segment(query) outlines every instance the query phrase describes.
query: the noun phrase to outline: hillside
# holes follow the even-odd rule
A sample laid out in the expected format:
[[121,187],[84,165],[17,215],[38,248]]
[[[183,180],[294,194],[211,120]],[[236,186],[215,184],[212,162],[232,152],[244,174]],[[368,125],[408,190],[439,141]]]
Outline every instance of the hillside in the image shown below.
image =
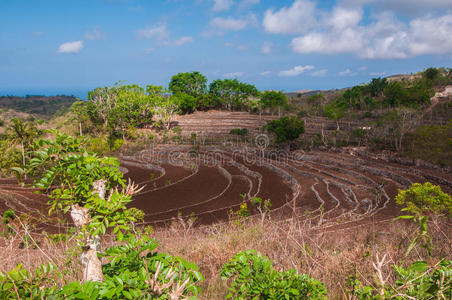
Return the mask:
[[67,96],[63,95],[51,96],[29,95],[24,97],[10,96],[4,96],[0,97],[0,109],[15,111],[32,115],[37,118],[47,119],[51,117],[56,113],[60,111],[64,110],[70,107],[77,99],[73,96]]

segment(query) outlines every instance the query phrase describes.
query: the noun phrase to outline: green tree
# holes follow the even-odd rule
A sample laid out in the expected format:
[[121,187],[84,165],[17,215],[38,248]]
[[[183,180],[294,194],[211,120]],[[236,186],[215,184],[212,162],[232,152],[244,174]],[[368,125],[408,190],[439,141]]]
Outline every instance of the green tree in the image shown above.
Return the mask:
[[33,125],[29,122],[24,122],[18,118],[13,118],[7,128],[7,135],[9,140],[20,145],[22,154],[22,165],[25,166],[26,162],[25,151],[31,144],[36,137],[38,137],[39,133],[38,129]]
[[283,107],[287,106],[288,100],[286,95],[281,91],[277,91],[270,90],[263,92],[261,98],[262,107],[264,108],[268,108],[273,109],[277,107],[278,108],[278,112],[279,118],[281,115],[280,111],[281,107]]
[[154,102],[156,97],[164,97],[158,93],[158,86],[154,89],[148,87],[149,95],[145,92],[144,88],[137,85],[124,85],[119,83],[112,87],[98,88],[88,93],[87,110],[92,122],[101,126],[103,130],[108,132],[112,136],[121,136],[125,138],[127,134],[127,130],[131,127],[141,127],[152,122],[152,118],[154,109]]
[[371,96],[374,97],[378,97],[382,96],[384,90],[388,84],[387,79],[385,78],[373,78],[371,82],[367,85],[367,87]]
[[400,105],[405,102],[408,97],[406,89],[404,88],[400,82],[396,81],[392,81],[384,88],[385,100],[384,100],[386,104],[392,107],[396,107]]
[[173,95],[172,96],[176,104],[177,104],[178,110],[180,114],[188,114],[192,113],[198,108],[198,104],[195,97],[185,93],[177,93]]
[[171,78],[169,85],[169,91],[174,94],[179,93],[185,93],[194,97],[198,97],[206,94],[207,84],[207,78],[199,72],[195,71],[191,72],[179,73]]
[[325,108],[324,112],[327,118],[335,121],[337,126],[337,129],[335,130],[340,131],[339,120],[343,117],[345,109],[343,106],[336,102],[332,103],[334,104],[329,104],[325,106]]
[[74,115],[76,120],[77,120],[79,127],[79,135],[81,136],[83,135],[82,124],[88,121],[89,120],[89,116],[86,103],[85,101],[76,101],[78,102],[74,102],[70,108],[70,110]]
[[300,134],[304,133],[305,129],[304,128],[304,122],[296,117],[282,117],[282,118],[267,123],[266,128],[269,132],[276,134],[276,143],[282,143],[293,140],[299,137]]
[[72,219],[79,233],[78,240],[81,251],[80,257],[83,268],[83,281],[103,281],[102,267],[98,255],[100,248],[100,235],[105,234],[108,228],[113,228],[112,232],[120,243],[125,236],[130,233],[134,223],[143,216],[142,212],[134,208],[127,209],[126,205],[131,202],[131,196],[140,190],[132,183],[127,184],[118,168],[120,163],[116,158],[106,157],[100,157],[86,151],[83,146],[84,140],[57,133],[55,140],[47,140],[41,139],[35,143],[27,172],[37,178],[35,185],[50,192],[50,206],[49,213],[56,211],[69,212]]
[[430,254],[433,247],[433,243],[430,236],[428,235],[427,224],[429,216],[440,213],[452,215],[452,200],[451,196],[443,192],[440,186],[434,185],[429,182],[425,182],[424,184],[416,183],[412,184],[408,190],[399,190],[395,199],[397,204],[406,206],[401,210],[412,214],[401,216],[398,218],[407,219],[411,219],[419,224],[419,231],[417,236],[411,243],[407,250],[407,254],[413,249],[419,240],[422,241],[421,246],[425,248],[428,252]]
[[256,96],[258,95],[258,91],[256,87],[252,85],[241,82],[236,79],[217,79],[212,82],[209,86],[209,95],[218,106],[223,107],[227,110],[233,111],[235,109],[242,109],[245,107],[250,109],[250,97]]

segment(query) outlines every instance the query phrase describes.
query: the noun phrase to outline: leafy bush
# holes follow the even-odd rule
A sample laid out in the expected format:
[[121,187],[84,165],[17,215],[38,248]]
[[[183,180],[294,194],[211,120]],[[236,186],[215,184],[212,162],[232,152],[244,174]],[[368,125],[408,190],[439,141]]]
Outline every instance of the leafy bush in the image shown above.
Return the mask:
[[56,294],[58,290],[56,277],[56,267],[50,263],[46,265],[43,265],[33,273],[31,273],[19,265],[15,268],[7,273],[0,272],[0,299],[47,299]]
[[394,286],[386,284],[382,286],[378,289],[372,286],[363,286],[362,283],[354,278],[350,278],[348,282],[352,287],[351,294],[358,299],[452,299],[452,262],[448,260],[443,260],[434,266],[429,267],[425,261],[417,261],[412,264],[406,269],[400,266],[394,265],[394,272],[396,279]]
[[406,205],[405,211],[416,214],[429,214],[437,212],[444,212],[452,215],[452,200],[451,196],[443,192],[440,187],[429,182],[425,182],[424,184],[416,183],[412,184],[408,190],[399,190],[399,192],[395,199],[397,204],[402,205]]
[[235,129],[231,129],[229,133],[235,135],[244,136],[248,134],[248,129],[246,128],[241,128],[243,129],[237,128],[233,128]]
[[120,299],[145,298],[145,296],[151,295],[160,299],[174,299],[169,296],[198,296],[200,292],[200,288],[197,284],[203,280],[203,276],[199,273],[198,268],[195,264],[186,261],[180,257],[176,257],[163,253],[154,252],[158,245],[156,241],[148,238],[144,237],[137,241],[131,239],[127,244],[108,248],[103,255],[111,261],[103,266],[103,272],[105,276],[105,281],[101,289],[100,295],[109,299]]
[[275,120],[267,123],[266,128],[268,131],[274,133],[276,136],[276,142],[281,143],[293,140],[299,137],[300,134],[304,133],[305,129],[304,128],[304,122],[296,117],[283,117],[278,120]]
[[240,252],[221,268],[220,275],[223,280],[232,280],[227,298],[242,299],[326,299],[326,290],[321,282],[306,275],[301,275],[292,270],[279,272],[273,269],[271,261],[254,250],[248,250],[250,251]]
[[179,299],[183,297],[197,297],[200,292],[199,282],[203,280],[197,266],[178,257],[174,257],[164,253],[153,252],[157,246],[156,242],[147,238],[143,238],[136,240],[134,239],[121,246],[114,246],[107,249],[103,255],[110,262],[102,266],[105,278],[104,282],[97,282],[89,281],[82,283],[75,281],[62,286],[58,279],[60,275],[55,266],[49,264],[43,265],[32,274],[20,265],[6,274],[0,273],[0,299],[7,299],[135,299]]

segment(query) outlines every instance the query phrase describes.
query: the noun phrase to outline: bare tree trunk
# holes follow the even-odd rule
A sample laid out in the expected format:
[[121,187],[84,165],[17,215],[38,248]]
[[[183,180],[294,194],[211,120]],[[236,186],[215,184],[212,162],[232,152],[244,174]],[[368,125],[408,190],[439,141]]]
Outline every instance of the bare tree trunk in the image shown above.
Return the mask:
[[23,166],[25,166],[25,157],[24,148],[24,144],[22,140],[21,145],[22,159]]
[[83,123],[79,122],[79,132],[80,136],[84,135],[82,133],[82,124]]
[[[102,264],[96,253],[101,252],[100,236],[92,236],[88,234],[83,238],[82,252],[80,258],[81,263],[83,267],[83,282],[90,281],[103,281],[104,279],[102,271]],[[79,231],[81,230],[91,222],[88,209],[75,204],[71,206],[71,210],[70,214],[73,221]],[[94,191],[98,194],[100,198],[105,199],[106,180],[99,180],[94,183]]]
[[278,116],[280,119],[281,115],[281,108],[282,107],[278,106]]

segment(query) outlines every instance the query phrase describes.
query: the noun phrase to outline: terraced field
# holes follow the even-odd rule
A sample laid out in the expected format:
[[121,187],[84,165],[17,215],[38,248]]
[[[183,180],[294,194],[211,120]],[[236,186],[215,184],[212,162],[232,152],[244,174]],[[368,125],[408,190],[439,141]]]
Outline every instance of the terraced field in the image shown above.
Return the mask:
[[[147,184],[145,190],[134,198],[132,205],[141,209],[146,213],[145,224],[164,224],[172,221],[177,215],[197,217],[198,224],[207,224],[227,220],[229,212],[238,210],[243,200],[240,194],[245,194],[248,199],[255,196],[272,200],[272,217],[279,221],[290,218],[295,214],[302,217],[308,214],[319,228],[342,227],[362,222],[384,220],[394,217],[399,211],[393,200],[399,188],[407,188],[411,183],[429,181],[440,185],[448,193],[452,193],[452,175],[438,170],[403,166],[366,158],[361,158],[347,154],[322,152],[279,154],[279,160],[274,153],[259,150],[244,152],[238,149],[205,147],[196,153],[190,152],[188,147],[168,147],[160,146],[151,153],[145,151],[134,157],[128,157],[122,164],[130,170],[126,175],[136,180],[136,173],[146,174],[146,166],[153,166],[148,170],[149,174],[158,166],[166,166],[156,161],[157,157],[173,164],[172,169],[165,169],[165,177],[172,179],[164,186],[155,186]],[[191,170],[184,177],[180,177],[183,170]],[[258,211],[248,204],[254,214]],[[145,183],[146,179],[138,182]],[[150,177],[144,174],[143,178]]]
[[[296,215],[301,218],[310,215],[309,221],[319,229],[339,228],[361,223],[386,220],[400,213],[393,200],[399,188],[407,188],[411,183],[428,181],[441,185],[444,191],[452,194],[452,175],[439,170],[405,166],[343,153],[311,152],[276,153],[257,149],[244,150],[231,148],[202,147],[195,153],[187,146],[173,146],[159,146],[151,150],[146,150],[131,156],[121,158],[122,166],[126,169],[125,176],[146,187],[134,197],[131,206],[142,209],[145,213],[144,224],[161,225],[169,224],[179,215],[183,217],[196,217],[197,224],[208,224],[226,221],[231,210],[236,212],[243,201],[243,193],[249,199],[255,196],[271,200],[272,206],[271,217],[277,221],[283,221]],[[0,208],[2,212],[9,208],[17,212],[29,215],[35,230],[59,231],[66,226],[55,218],[50,220],[47,214],[46,196],[33,193],[34,189],[18,186],[14,180],[3,179],[0,183]],[[252,214],[258,214],[257,210],[248,204]]]

